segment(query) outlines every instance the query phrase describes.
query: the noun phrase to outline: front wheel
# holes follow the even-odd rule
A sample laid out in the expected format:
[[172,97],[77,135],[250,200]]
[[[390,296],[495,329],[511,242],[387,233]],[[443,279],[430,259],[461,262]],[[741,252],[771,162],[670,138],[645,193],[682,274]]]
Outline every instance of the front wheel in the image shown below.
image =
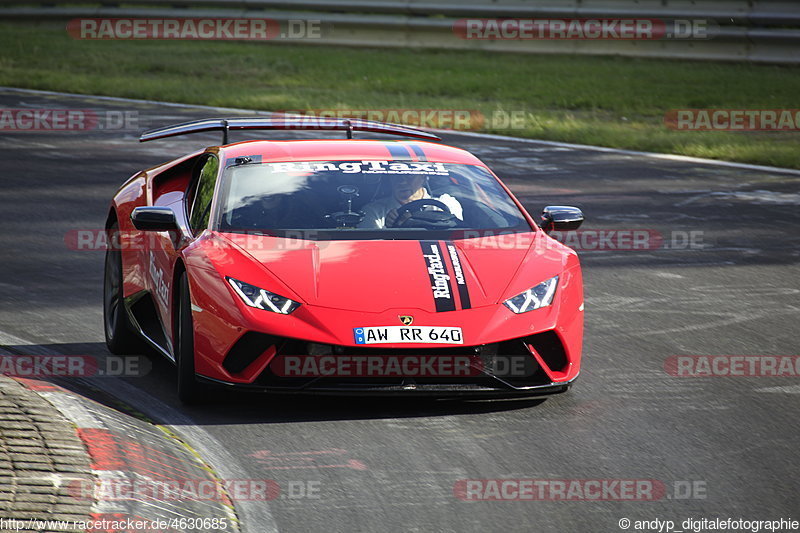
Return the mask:
[[194,333],[188,277],[185,271],[180,277],[179,286],[179,302],[177,320],[177,346],[175,352],[177,368],[178,395],[180,400],[185,404],[197,403],[200,399],[203,391],[201,385],[197,380],[195,372]]
[[[105,257],[103,303],[103,313],[104,329],[106,344],[110,352],[117,355],[125,355],[141,353],[145,347],[135,332],[125,309],[123,301],[123,281],[121,252],[111,244],[116,240],[110,238]],[[112,235],[117,231],[118,227],[115,223],[108,231]]]

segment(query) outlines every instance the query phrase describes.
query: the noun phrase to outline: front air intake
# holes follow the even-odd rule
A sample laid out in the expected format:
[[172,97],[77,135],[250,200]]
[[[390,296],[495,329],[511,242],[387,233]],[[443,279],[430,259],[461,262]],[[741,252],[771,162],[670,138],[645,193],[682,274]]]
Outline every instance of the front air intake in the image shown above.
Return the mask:
[[255,332],[247,332],[237,341],[229,351],[222,364],[223,368],[231,374],[236,374],[242,372],[262,354],[271,347],[279,345],[283,340],[282,338],[266,334]]
[[564,371],[568,363],[567,356],[563,345],[558,335],[555,331],[550,330],[524,338],[524,341],[533,347],[551,371],[561,372]]

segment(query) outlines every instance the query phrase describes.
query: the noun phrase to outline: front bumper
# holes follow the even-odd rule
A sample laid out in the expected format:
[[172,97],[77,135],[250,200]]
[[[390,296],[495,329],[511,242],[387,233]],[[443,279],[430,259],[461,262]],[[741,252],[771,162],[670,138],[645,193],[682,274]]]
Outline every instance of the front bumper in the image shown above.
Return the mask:
[[304,394],[342,396],[369,396],[459,398],[464,399],[472,398],[491,399],[514,398],[540,398],[567,392],[575,381],[577,376],[568,382],[550,383],[539,385],[517,387],[500,381],[493,385],[476,383],[427,383],[417,379],[406,378],[397,380],[393,383],[369,381],[357,382],[353,380],[341,380],[335,381],[330,378],[309,378],[306,383],[286,386],[234,383],[198,376],[198,380],[208,385],[229,389],[254,392],[284,394]]

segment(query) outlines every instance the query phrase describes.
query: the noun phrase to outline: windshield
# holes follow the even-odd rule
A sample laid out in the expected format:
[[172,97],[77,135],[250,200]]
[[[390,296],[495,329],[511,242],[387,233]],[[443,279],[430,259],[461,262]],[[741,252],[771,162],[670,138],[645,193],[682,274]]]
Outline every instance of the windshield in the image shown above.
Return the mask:
[[218,230],[228,232],[253,232],[279,236],[298,231],[314,235],[310,238],[355,239],[417,239],[422,232],[426,238],[456,238],[460,235],[478,236],[512,232],[528,232],[532,229],[516,205],[490,172],[480,166],[431,162],[366,161],[318,161],[314,162],[248,163],[228,167],[224,173]]

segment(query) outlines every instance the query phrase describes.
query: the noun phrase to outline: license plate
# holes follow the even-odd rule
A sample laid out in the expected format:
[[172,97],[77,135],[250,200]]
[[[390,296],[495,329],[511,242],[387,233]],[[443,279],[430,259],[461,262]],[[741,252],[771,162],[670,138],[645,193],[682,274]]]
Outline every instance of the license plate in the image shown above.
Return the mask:
[[384,327],[360,327],[353,330],[356,344],[390,344],[411,343],[434,344],[463,344],[462,329],[458,327],[446,327],[424,326],[417,327],[397,326],[386,326]]

